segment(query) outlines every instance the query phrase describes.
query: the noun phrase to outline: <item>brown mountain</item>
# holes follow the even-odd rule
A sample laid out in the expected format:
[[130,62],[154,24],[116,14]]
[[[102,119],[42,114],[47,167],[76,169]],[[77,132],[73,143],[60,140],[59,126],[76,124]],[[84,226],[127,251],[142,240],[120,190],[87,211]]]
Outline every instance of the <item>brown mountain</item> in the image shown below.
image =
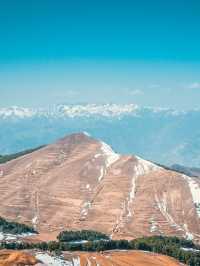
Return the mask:
[[4,164],[0,165],[0,215],[9,219],[34,225],[43,237],[51,232],[52,236],[65,229],[93,229],[104,232],[115,238],[139,237],[145,235],[161,234],[182,236],[187,238],[196,240],[200,239],[200,180],[163,168],[136,156],[116,154],[107,144],[96,140],[84,134],[73,134],[62,139],[53,144],[40,149]]

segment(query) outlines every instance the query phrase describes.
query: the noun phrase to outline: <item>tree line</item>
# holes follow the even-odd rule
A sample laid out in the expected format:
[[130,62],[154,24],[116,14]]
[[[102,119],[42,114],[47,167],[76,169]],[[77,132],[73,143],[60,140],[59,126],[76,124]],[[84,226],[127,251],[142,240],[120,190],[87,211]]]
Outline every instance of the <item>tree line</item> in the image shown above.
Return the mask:
[[27,225],[15,222],[9,221],[1,217],[0,218],[0,232],[7,234],[12,234],[16,235],[26,233],[37,233],[34,229],[34,228]]
[[59,234],[57,238],[60,242],[66,242],[77,241],[86,240],[90,241],[101,240],[107,240],[110,238],[105,234],[100,232],[88,230],[82,230],[80,231],[64,231]]

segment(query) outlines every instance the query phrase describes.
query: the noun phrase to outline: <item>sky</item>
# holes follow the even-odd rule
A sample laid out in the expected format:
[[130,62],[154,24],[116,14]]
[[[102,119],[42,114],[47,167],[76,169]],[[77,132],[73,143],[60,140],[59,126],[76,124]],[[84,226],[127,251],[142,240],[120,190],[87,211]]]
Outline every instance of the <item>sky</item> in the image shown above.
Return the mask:
[[7,0],[0,2],[0,107],[15,105],[31,107],[65,103],[135,103],[139,105],[167,107],[179,109],[187,109],[200,108],[200,0],[157,0],[123,1],[103,0],[99,1],[79,0],[70,1],[66,0]]

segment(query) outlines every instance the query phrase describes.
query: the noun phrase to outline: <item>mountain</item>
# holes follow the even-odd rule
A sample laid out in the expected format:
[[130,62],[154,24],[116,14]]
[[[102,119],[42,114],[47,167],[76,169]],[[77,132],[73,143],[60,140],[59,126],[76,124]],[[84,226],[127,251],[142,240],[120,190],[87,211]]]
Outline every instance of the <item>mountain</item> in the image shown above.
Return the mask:
[[159,234],[180,236],[188,239],[199,240],[200,236],[200,180],[162,167],[133,155],[122,155],[114,152],[110,146],[83,133],[69,135],[52,144],[16,159],[0,165],[0,216],[22,223],[33,225],[43,238],[46,234],[51,238],[61,231],[69,229],[91,229],[104,232],[114,238],[129,238]]
[[183,165],[187,167],[200,167],[200,157],[199,153],[200,145],[200,130],[199,126],[200,114],[200,110],[180,111],[169,109],[139,107],[133,104],[122,105],[112,104],[87,104],[67,105],[63,104],[46,108],[26,108],[20,107],[0,108],[0,125],[1,129],[0,134],[0,155],[15,153],[53,142],[67,134],[75,132],[87,132],[96,138],[110,144],[116,150],[121,153],[130,154],[135,153],[144,158],[169,166],[173,164]]

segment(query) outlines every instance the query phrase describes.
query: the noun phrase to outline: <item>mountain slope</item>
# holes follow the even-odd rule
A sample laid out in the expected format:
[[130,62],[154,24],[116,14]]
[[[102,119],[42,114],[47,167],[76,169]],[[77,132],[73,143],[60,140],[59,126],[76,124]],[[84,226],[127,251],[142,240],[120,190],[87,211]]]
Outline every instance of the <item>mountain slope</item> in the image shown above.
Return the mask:
[[167,256],[151,253],[140,252],[136,251],[128,252],[115,252],[93,253],[82,253],[66,254],[66,260],[60,259],[58,257],[54,257],[47,253],[39,252],[33,255],[30,254],[30,252],[8,251],[4,250],[0,252],[0,265],[3,266],[26,265],[38,265],[42,266],[48,265],[65,266],[85,266],[89,265],[110,266],[110,265],[117,266],[131,265],[138,266],[152,265],[157,266],[164,266],[168,265],[173,266],[178,266],[183,265],[174,259]]
[[107,144],[96,140],[85,134],[73,134],[62,139],[51,145],[46,146],[38,150],[0,166],[1,175],[0,182],[0,215],[21,222],[32,224],[41,234],[50,233],[54,234],[65,229],[93,229],[107,233],[114,238],[128,237],[137,237],[145,235],[161,234],[182,236],[191,239],[198,240],[200,236],[200,180],[173,171],[167,170],[152,163],[144,160],[136,156],[116,154]]

